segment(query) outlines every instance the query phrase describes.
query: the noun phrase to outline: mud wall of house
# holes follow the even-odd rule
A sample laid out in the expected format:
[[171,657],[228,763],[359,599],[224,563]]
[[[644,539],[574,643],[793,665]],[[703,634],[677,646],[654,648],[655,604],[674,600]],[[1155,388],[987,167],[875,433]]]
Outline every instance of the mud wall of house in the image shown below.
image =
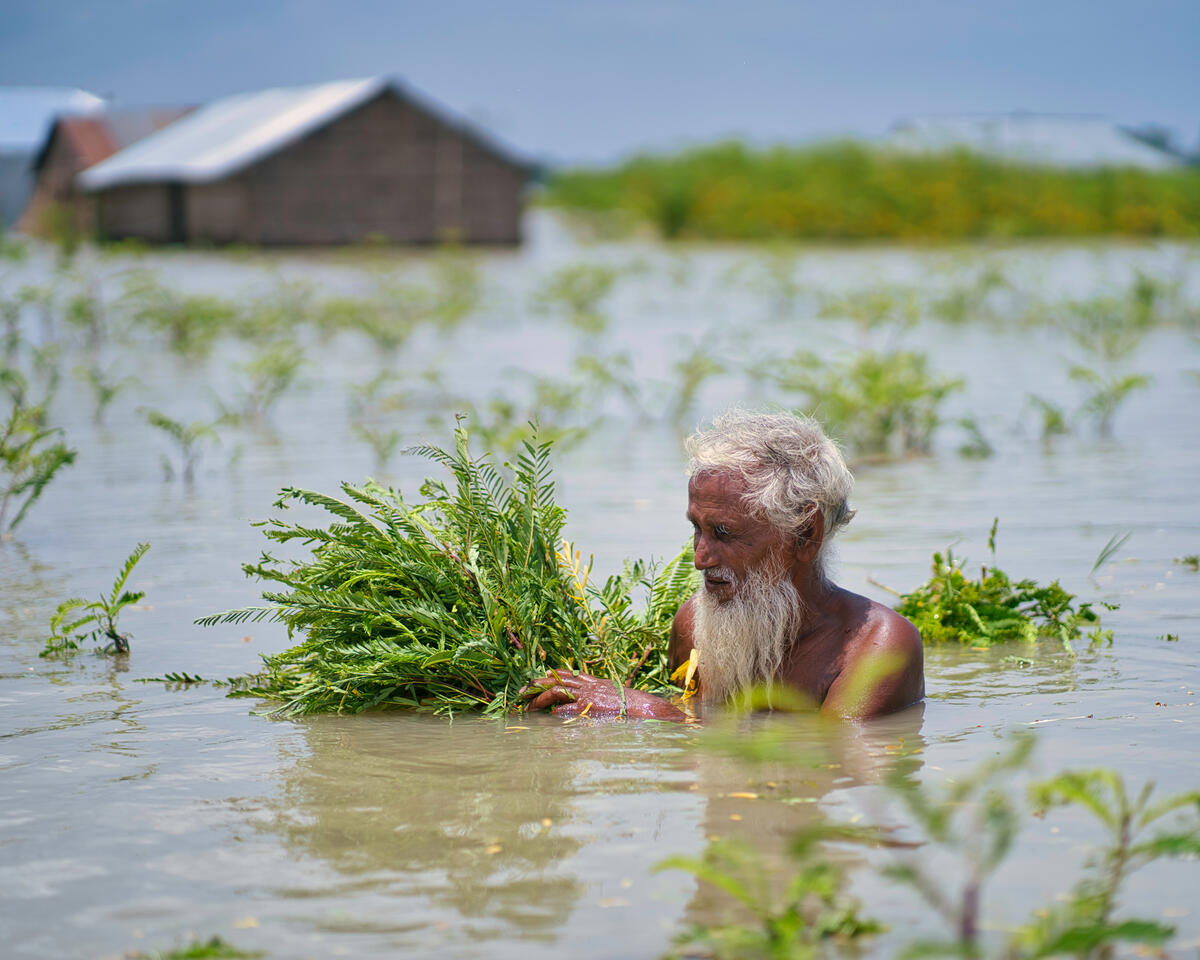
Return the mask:
[[171,240],[169,189],[167,184],[154,183],[112,187],[94,194],[96,204],[97,232],[100,239],[115,240],[137,238],[154,243],[165,243]]
[[388,91],[232,179],[244,190],[242,241],[266,244],[341,244],[376,237],[398,243],[431,243],[453,236],[468,242],[515,242],[519,237],[521,174],[509,165],[495,159],[439,119]]

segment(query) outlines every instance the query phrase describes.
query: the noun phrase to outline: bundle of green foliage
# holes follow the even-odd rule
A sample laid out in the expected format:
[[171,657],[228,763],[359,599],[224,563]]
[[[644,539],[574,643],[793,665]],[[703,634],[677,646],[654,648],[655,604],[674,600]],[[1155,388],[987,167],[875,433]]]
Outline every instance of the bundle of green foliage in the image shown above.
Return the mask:
[[1091,628],[1087,635],[1091,642],[1112,641],[1112,632],[1101,629],[1099,619],[1090,602],[1075,603],[1075,596],[1064,589],[1057,580],[1046,586],[1040,586],[1032,579],[1014,581],[994,564],[997,521],[992,526],[988,542],[993,561],[991,567],[982,564],[978,580],[963,573],[963,561],[955,558],[951,550],[934,553],[931,578],[912,592],[901,594],[896,609],[915,624],[926,644],[949,643],[984,646],[1013,641],[1035,642],[1040,637],[1056,638],[1069,652],[1085,627]]
[[[479,708],[496,715],[516,706],[520,689],[550,668],[583,669],[621,684],[659,691],[669,687],[665,642],[674,613],[695,588],[689,549],[659,570],[638,560],[598,587],[590,582],[590,570],[562,539],[565,511],[554,502],[548,443],[528,442],[514,464],[511,483],[488,460],[471,457],[466,430],[459,428],[453,452],[427,445],[413,451],[443,466],[450,473],[450,485],[431,478],[420,488],[425,501],[412,505],[396,490],[369,483],[361,487],[344,484],[345,500],[305,490],[284,489],[276,507],[297,503],[321,507],[337,518],[327,529],[273,519],[262,524],[273,542],[314,544],[309,558],[287,564],[265,553],[258,563],[243,565],[247,574],[276,585],[262,594],[267,604],[205,617],[200,624],[282,621],[303,642],[277,655],[265,657],[264,671],[234,692],[278,700],[283,714],[364,709],[385,703],[445,712]],[[647,606],[636,611],[634,593],[647,590]]]
[[874,238],[919,239],[1110,235],[1143,236],[1195,236],[1200,222],[1200,171],[1185,169],[1155,172],[1120,167],[1080,170],[1014,164],[960,150],[932,155],[881,150],[851,142],[757,149],[734,141],[688,149],[671,155],[638,155],[611,169],[565,169],[549,179],[543,203],[593,214],[613,214],[654,225],[664,238],[852,240]]

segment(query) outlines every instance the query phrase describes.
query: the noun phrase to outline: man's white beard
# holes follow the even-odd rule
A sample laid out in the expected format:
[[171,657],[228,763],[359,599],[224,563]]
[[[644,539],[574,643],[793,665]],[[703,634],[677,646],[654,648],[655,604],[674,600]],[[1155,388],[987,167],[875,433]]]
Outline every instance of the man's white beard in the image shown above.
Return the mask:
[[700,673],[702,700],[706,705],[721,704],[731,696],[759,684],[769,685],[775,679],[786,653],[804,625],[807,613],[806,607],[794,585],[782,570],[775,572],[759,569],[748,572],[740,583],[734,581],[731,570],[719,571],[722,577],[729,578],[734,591],[728,602],[720,603],[703,587],[696,596],[693,623],[693,644],[700,653]]

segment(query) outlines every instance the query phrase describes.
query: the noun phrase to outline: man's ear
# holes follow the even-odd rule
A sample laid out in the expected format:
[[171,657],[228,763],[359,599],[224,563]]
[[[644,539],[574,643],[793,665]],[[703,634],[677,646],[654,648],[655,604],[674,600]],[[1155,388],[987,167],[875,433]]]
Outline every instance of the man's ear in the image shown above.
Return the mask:
[[822,513],[818,508],[806,527],[797,533],[796,551],[799,558],[807,562],[813,562],[819,553],[823,543],[824,533],[824,518]]

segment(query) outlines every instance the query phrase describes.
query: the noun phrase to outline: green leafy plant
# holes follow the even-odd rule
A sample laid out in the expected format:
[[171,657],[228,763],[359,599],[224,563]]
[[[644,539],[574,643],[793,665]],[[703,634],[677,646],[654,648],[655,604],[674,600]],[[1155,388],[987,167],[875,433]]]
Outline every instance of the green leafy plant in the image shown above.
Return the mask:
[[728,894],[748,911],[755,921],[751,924],[733,923],[717,926],[694,925],[680,937],[684,956],[704,955],[726,960],[750,960],[756,958],[791,960],[820,956],[819,948],[828,941],[849,941],[883,928],[876,922],[859,916],[859,904],[845,893],[845,871],[837,864],[820,856],[820,841],[845,838],[832,829],[819,827],[796,833],[789,842],[789,855],[797,868],[781,891],[775,890],[760,856],[750,845],[723,838],[708,845],[700,858],[670,857],[656,865],[655,870],[679,869]]
[[802,406],[823,422],[828,432],[858,457],[882,457],[930,452],[933,433],[940,422],[940,408],[947,395],[963,387],[960,380],[938,376],[931,371],[925,354],[904,351],[888,353],[866,350],[831,364],[806,351],[762,365],[762,372],[782,390],[802,394]]
[[140,381],[131,376],[117,378],[108,371],[101,369],[97,364],[76,368],[75,375],[88,386],[93,396],[93,424],[102,425],[108,408],[122,392],[140,385]]
[[252,960],[265,956],[264,951],[248,951],[237,948],[218,936],[214,936],[205,941],[195,940],[186,945],[150,954],[140,952],[128,954],[131,960]]
[[915,853],[903,855],[883,869],[884,875],[909,888],[942,920],[951,935],[949,940],[912,944],[905,956],[981,957],[980,936],[985,886],[1008,854],[1019,828],[1020,810],[1006,789],[1010,776],[1025,765],[1035,743],[1031,735],[1016,737],[1004,752],[978,765],[975,770],[949,781],[942,792],[935,792],[902,775],[899,766],[893,770],[888,785],[929,844],[954,854],[961,863],[961,876],[947,885],[941,873],[930,868],[931,852],[924,842]]
[[[150,409],[144,412],[149,425],[160,431],[174,443],[179,460],[179,472],[184,482],[190,484],[194,481],[195,469],[201,455],[203,443],[217,440],[218,435],[213,425],[201,422],[196,422],[188,424],[174,419],[159,411]],[[169,479],[175,476],[176,470],[171,461],[165,455],[162,459],[165,476]]]
[[[139,561],[151,546],[147,543],[140,543],[125,561],[109,592],[93,602],[74,597],[59,604],[50,620],[51,633],[41,654],[43,657],[79,649],[80,645],[89,640],[103,644],[103,652],[129,653],[129,635],[118,632],[117,625],[118,617],[125,607],[138,603],[144,596],[144,592],[125,589],[128,578]],[[91,626],[89,630],[81,632],[82,628]]]
[[592,335],[602,334],[609,323],[601,308],[601,304],[611,293],[619,277],[618,271],[606,265],[579,263],[562,267],[550,274],[532,296],[531,305],[535,312],[559,316],[581,332]]
[[232,408],[225,411],[221,419],[225,422],[243,423],[263,428],[272,409],[287,391],[294,386],[297,377],[304,364],[303,351],[292,343],[271,343],[259,348],[251,359],[236,368],[244,376],[238,397]]
[[207,355],[219,337],[235,328],[239,313],[233,304],[214,296],[182,293],[160,283],[154,275],[138,270],[127,278],[123,302],[133,322],[164,337],[170,349],[186,357],[195,358]]
[[1029,394],[1028,402],[1040,416],[1040,436],[1044,444],[1049,444],[1055,437],[1065,435],[1070,432],[1067,417],[1061,407],[1037,395]]
[[1194,572],[1200,571],[1200,555],[1194,554],[1184,556],[1179,558],[1175,558],[1174,562],[1183,566]]
[[[547,443],[527,442],[514,464],[511,484],[490,462],[470,455],[466,430],[459,428],[453,452],[426,445],[414,450],[449,471],[451,485],[430,478],[422,488],[425,502],[410,505],[395,488],[343,485],[344,499],[292,488],[282,491],[277,507],[297,503],[323,508],[336,518],[327,529],[275,519],[262,524],[270,541],[314,544],[310,558],[286,564],[267,553],[243,570],[273,586],[262,593],[266,604],[205,617],[202,625],[278,620],[304,639],[298,646],[266,658],[250,693],[277,701],[281,712],[358,711],[385,703],[446,712],[473,709],[499,714],[516,706],[520,689],[550,667],[583,668],[621,684],[667,690],[666,639],[674,613],[695,587],[687,550],[661,569],[638,560],[596,587],[586,566],[562,539],[565,511],[555,503]],[[646,590],[646,607],[634,610],[634,594]]]
[[1120,776],[1109,769],[1067,772],[1034,786],[1031,793],[1042,814],[1054,807],[1076,807],[1091,814],[1108,835],[1108,842],[1090,862],[1090,871],[1076,886],[1064,905],[1044,912],[1020,937],[1035,958],[1069,954],[1089,960],[1109,960],[1118,941],[1159,946],[1173,935],[1173,928],[1155,921],[1115,918],[1121,890],[1130,875],[1162,857],[1200,857],[1200,792],[1186,792],[1152,803],[1154,782],[1147,783],[1133,796]]
[[0,369],[0,388],[8,395],[9,411],[0,428],[0,531],[10,532],[17,527],[60,469],[73,463],[77,454],[61,440],[63,430],[45,426],[46,412],[45,403],[32,403],[28,397],[28,382],[15,368]]
[[913,621],[926,644],[951,643],[976,646],[985,646],[1014,641],[1033,643],[1040,637],[1056,638],[1069,651],[1073,650],[1072,642],[1080,638],[1085,627],[1091,628],[1088,637],[1094,643],[1111,639],[1111,631],[1101,630],[1099,617],[1090,602],[1076,603],[1075,598],[1056,581],[1041,587],[1032,579],[1013,580],[995,565],[995,538],[998,520],[993,523],[988,542],[993,565],[981,565],[979,579],[972,579],[963,572],[963,560],[956,560],[951,550],[933,555],[932,576],[926,583],[907,593],[899,594],[898,612]]

